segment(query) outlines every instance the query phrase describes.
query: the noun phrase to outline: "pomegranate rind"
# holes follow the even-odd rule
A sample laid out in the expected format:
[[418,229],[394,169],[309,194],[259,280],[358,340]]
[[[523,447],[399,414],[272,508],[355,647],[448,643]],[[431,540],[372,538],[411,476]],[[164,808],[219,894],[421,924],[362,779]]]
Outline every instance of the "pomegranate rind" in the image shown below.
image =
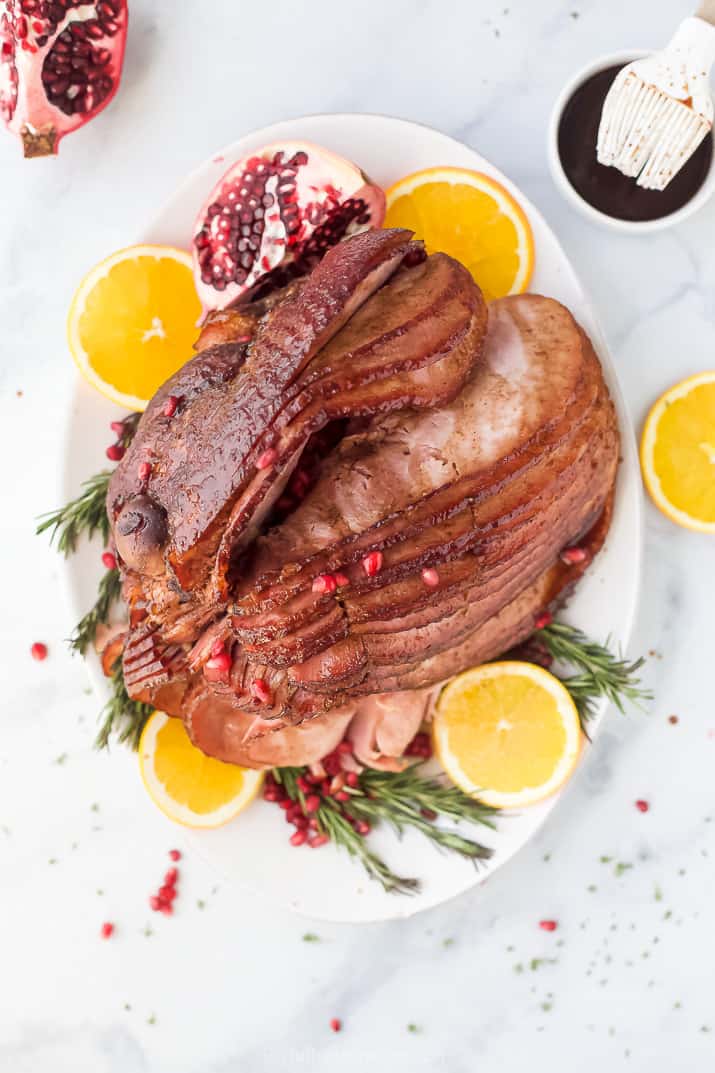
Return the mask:
[[356,165],[323,147],[305,141],[285,141],[265,145],[235,162],[214,186],[198,213],[193,236],[193,252],[196,286],[205,312],[226,308],[262,290],[307,273],[330,247],[347,235],[382,225],[385,213],[385,194]]
[[[56,23],[36,3],[29,6],[25,0],[0,0],[0,113],[8,129],[20,139],[25,158],[55,155],[63,137],[85,125],[109,105],[119,87],[125,50],[128,17],[127,0],[104,0],[104,4],[69,0],[62,20]],[[88,67],[94,71],[94,77],[88,80],[84,73]]]

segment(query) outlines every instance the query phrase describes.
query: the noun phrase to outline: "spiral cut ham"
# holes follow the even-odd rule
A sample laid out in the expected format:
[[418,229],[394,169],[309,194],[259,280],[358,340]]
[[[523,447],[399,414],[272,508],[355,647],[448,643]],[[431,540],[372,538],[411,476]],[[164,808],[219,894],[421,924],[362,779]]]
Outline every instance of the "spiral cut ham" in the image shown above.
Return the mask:
[[[183,717],[194,742],[211,756],[252,766],[315,762],[348,734],[362,763],[393,767],[422,719],[432,688],[455,673],[510,649],[531,634],[536,616],[572,587],[606,537],[618,455],[615,414],[592,345],[566,308],[549,298],[527,295],[497,300],[488,309],[467,271],[442,253],[426,258],[407,231],[382,231],[356,236],[332,250],[316,270],[269,309],[224,310],[203,332],[202,351],[162,388],[141,420],[136,438],[110,484],[108,504],[133,625],[123,659],[129,693]],[[327,442],[313,486],[284,515],[276,515],[294,471],[322,431],[340,421],[342,434]],[[162,412],[170,394],[182,402],[170,420]],[[138,478],[140,463],[151,462],[149,480]],[[561,555],[577,544],[579,555]]]

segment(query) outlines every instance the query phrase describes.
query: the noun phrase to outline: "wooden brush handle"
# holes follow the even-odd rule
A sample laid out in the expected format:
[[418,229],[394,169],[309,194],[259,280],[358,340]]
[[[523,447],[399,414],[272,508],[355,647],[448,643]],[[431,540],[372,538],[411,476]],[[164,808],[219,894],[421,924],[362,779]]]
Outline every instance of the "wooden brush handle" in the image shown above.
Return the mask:
[[697,11],[696,12],[696,16],[702,19],[715,27],[715,0],[701,0]]

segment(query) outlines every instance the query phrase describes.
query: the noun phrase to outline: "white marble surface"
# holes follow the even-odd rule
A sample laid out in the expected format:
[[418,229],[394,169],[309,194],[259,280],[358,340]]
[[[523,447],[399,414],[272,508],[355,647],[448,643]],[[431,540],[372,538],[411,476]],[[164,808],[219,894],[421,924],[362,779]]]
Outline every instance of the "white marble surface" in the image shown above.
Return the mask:
[[[688,3],[467,0],[250,5],[223,0],[182,0],[181,5],[131,0],[132,23],[124,85],[111,111],[63,144],[59,160],[23,162],[12,139],[0,136],[0,412],[4,613],[0,621],[0,1070],[4,1073],[226,1073],[287,1069],[492,1071],[545,1070],[707,1070],[715,1060],[712,886],[715,740],[712,680],[714,548],[707,538],[677,530],[649,506],[643,600],[632,652],[654,652],[647,674],[657,696],[649,715],[611,716],[557,812],[534,843],[481,890],[407,922],[354,928],[307,923],[222,886],[199,860],[186,858],[176,917],[157,919],[145,906],[178,833],[147,804],[130,756],[92,752],[95,709],[81,666],[62,644],[71,627],[62,601],[58,558],[34,532],[34,516],[56,502],[61,431],[72,378],[62,325],[71,291],[89,264],[131,240],[189,168],[242,132],[285,116],[318,111],[360,110],[395,114],[432,124],[467,141],[510,174],[545,213],[570,253],[600,312],[636,423],[663,387],[715,364],[715,203],[679,229],[636,241],[601,232],[574,214],[559,198],[546,171],[545,126],[551,102],[567,74],[600,52],[663,42]],[[29,659],[34,639],[47,641],[51,657],[42,665]],[[118,924],[110,943],[97,935],[105,918]],[[543,916],[560,922],[552,935],[537,928]],[[327,1022],[342,1017],[343,1033],[333,1036]],[[644,816],[633,805],[641,796],[653,805]]]

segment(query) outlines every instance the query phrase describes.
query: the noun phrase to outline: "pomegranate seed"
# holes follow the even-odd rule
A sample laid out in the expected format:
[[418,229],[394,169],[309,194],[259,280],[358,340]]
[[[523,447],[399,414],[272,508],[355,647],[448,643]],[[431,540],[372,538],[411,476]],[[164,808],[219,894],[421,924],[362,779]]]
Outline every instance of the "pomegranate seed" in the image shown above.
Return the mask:
[[344,739],[338,744],[337,749],[337,753],[344,755],[351,755],[353,752],[352,744]]
[[291,845],[297,847],[302,845],[306,842],[307,838],[307,832],[304,830],[297,830],[289,839]]
[[309,794],[311,791],[311,785],[303,775],[299,775],[296,780],[296,783],[299,789],[305,794]]
[[542,629],[552,624],[553,621],[553,617],[550,612],[544,611],[535,619],[534,626],[536,630]]
[[149,902],[150,908],[154,911],[159,911],[161,906],[161,902],[158,896],[153,895],[149,898]]
[[224,650],[217,655],[212,657],[207,660],[204,666],[204,674],[210,680],[215,680],[220,677],[226,675],[230,670],[232,663],[230,655]]
[[173,886],[176,884],[178,877],[178,869],[172,867],[165,872],[164,884],[169,886]]
[[340,1019],[336,1018],[332,1018],[329,1023],[331,1028],[333,1032],[339,1032],[342,1027],[342,1023]]
[[174,910],[171,902],[162,902],[160,905],[159,911],[166,915],[173,915]]
[[48,649],[47,645],[41,642],[34,642],[31,647],[31,655],[33,659],[40,662],[46,660],[48,653]]
[[171,418],[175,413],[179,404],[179,397],[171,395],[166,400],[163,409],[164,416]]
[[560,557],[563,562],[568,565],[573,565],[581,563],[585,561],[587,557],[587,553],[584,549],[576,547],[571,547],[563,550]]
[[370,833],[371,827],[368,821],[361,820],[357,820],[355,823],[355,829],[358,834],[365,836]]
[[428,808],[423,808],[419,811],[423,818],[427,819],[429,821],[433,821],[437,819],[437,812],[432,809]]
[[679,717],[676,715],[670,715],[668,718],[668,722],[672,725],[676,725],[679,721]]
[[649,803],[646,800],[640,799],[635,802],[636,807],[640,812],[644,813],[648,812],[650,807]]
[[125,429],[124,422],[120,420],[118,421],[112,421],[109,428],[119,436],[123,436]]
[[147,482],[151,476],[152,468],[150,462],[141,462],[138,468],[138,476],[140,481]]
[[337,587],[337,581],[333,574],[323,574],[316,577],[312,584],[312,591],[316,593],[332,593]]
[[326,844],[330,840],[328,835],[324,833],[318,833],[309,839],[309,846],[312,848],[318,848],[321,846]]
[[280,808],[284,810],[288,810],[293,808],[294,803],[287,797],[279,801]]
[[171,885],[164,885],[159,890],[158,894],[162,904],[173,902],[178,893],[175,886]]
[[424,568],[421,574],[423,582],[429,587],[436,587],[439,583],[439,575],[436,569],[432,568]]
[[266,787],[263,792],[263,799],[268,802],[274,803],[279,801],[278,792],[274,789],[270,787]]
[[337,586],[341,587],[349,584],[350,580],[348,576],[343,573],[339,572],[333,575],[335,579]]
[[331,792],[331,783],[329,778],[322,781],[320,787],[321,791],[324,796],[330,796]]
[[309,823],[307,817],[302,815],[298,815],[291,819],[291,821],[296,828],[300,830],[307,830]]
[[104,566],[109,570],[113,570],[117,568],[117,563],[115,555],[111,551],[106,551],[101,555],[101,560]]
[[308,827],[310,830],[317,831],[319,830],[319,823],[316,817],[311,817],[308,821]]
[[359,783],[359,778],[357,772],[351,771],[346,774],[346,781],[348,786],[352,788],[356,788]]
[[109,446],[106,450],[106,456],[109,460],[118,462],[124,457],[125,449],[122,445],[117,443]]
[[539,923],[539,927],[543,930],[551,932],[555,931],[557,928],[557,922],[554,920],[541,920]]
[[266,469],[274,464],[278,457],[277,450],[270,448],[263,452],[258,458],[256,464],[257,468],[260,470]]
[[342,790],[340,790],[334,794],[335,799],[341,802],[344,802],[350,800],[350,794]]
[[368,577],[374,576],[381,570],[383,563],[383,554],[379,551],[373,551],[364,557],[362,561],[362,565],[365,572]]
[[272,693],[268,685],[265,680],[260,678],[254,680],[251,685],[250,690],[251,695],[260,703],[269,703],[272,699]]
[[305,808],[308,813],[312,813],[317,812],[320,807],[320,797],[316,794],[310,794],[305,800]]
[[110,922],[104,922],[101,927],[101,936],[104,940],[110,938],[113,934],[115,929],[115,925]]
[[170,850],[168,855],[171,860],[176,862],[180,860],[182,856],[181,852],[177,849]]

